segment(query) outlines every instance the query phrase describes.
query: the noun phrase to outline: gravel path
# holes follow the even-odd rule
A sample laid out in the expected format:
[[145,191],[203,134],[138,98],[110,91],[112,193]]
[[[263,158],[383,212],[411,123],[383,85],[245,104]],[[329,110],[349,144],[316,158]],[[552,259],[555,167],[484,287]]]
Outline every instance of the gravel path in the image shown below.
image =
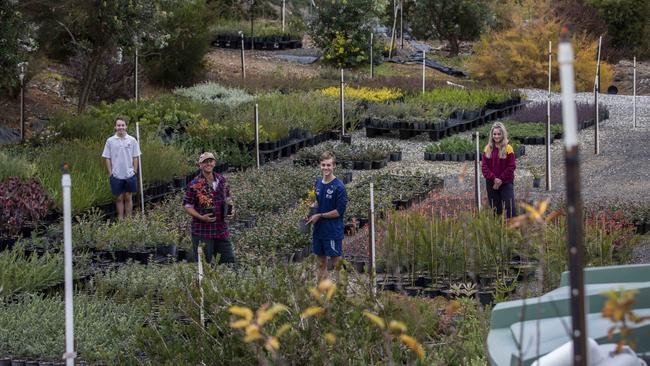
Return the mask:
[[[650,204],[650,113],[650,97],[645,96],[637,98],[637,128],[632,128],[632,98],[628,96],[602,95],[600,101],[610,109],[610,118],[600,123],[600,155],[594,155],[594,127],[580,131],[582,194],[585,202],[621,201],[646,203]],[[394,136],[387,136],[368,139],[362,129],[354,133],[352,138],[356,141],[389,141],[400,145],[403,150],[403,161],[399,163],[390,163],[388,169],[393,172],[404,171],[420,171],[435,174],[445,179],[445,190],[453,192],[473,191],[474,167],[472,162],[463,163],[453,162],[430,162],[423,159],[424,149],[430,142],[426,133],[407,140],[401,140]],[[518,159],[515,184],[518,198],[525,199],[551,198],[555,201],[565,199],[563,140],[556,140],[552,146],[552,190],[547,192],[544,188],[532,188],[532,174],[527,169],[528,164],[545,166],[545,147],[541,145],[526,145],[526,155]],[[546,92],[540,90],[523,90],[530,101],[546,101]],[[581,93],[576,96],[577,101],[593,101],[593,95],[589,93]],[[467,131],[458,135],[470,138],[471,132]],[[559,94],[552,94],[552,100],[559,101]],[[368,173],[357,172],[356,175]]]

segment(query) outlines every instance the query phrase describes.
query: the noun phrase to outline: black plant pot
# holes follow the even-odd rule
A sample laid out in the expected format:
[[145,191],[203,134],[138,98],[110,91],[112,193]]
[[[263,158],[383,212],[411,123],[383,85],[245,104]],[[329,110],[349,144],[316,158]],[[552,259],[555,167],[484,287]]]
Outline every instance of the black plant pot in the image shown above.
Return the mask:
[[343,176],[345,183],[349,183],[352,182],[353,176],[352,172],[345,172]]
[[423,296],[431,298],[434,298],[441,295],[441,291],[439,288],[427,287],[428,288],[424,288],[422,292]]
[[432,278],[429,276],[424,276],[420,275],[415,282],[415,285],[421,287],[425,287],[431,284],[432,282]]
[[356,272],[362,274],[360,273],[365,273],[365,267],[366,263],[363,261],[356,261],[352,263],[354,267]]
[[178,249],[177,252],[177,259],[178,261],[182,261],[187,259],[187,251],[184,249]]
[[419,296],[423,290],[423,288],[418,286],[407,286],[409,287],[404,287],[404,289],[409,296]]
[[123,249],[118,249],[113,252],[116,261],[119,262],[126,262],[129,257],[129,254],[127,250]]
[[10,366],[11,364],[11,359],[7,358],[1,358],[0,361],[0,366]]
[[352,140],[352,137],[353,136],[345,134],[347,135],[342,135],[342,142],[347,144],[351,144]]
[[541,179],[539,178],[534,178],[533,181],[533,187],[535,188],[539,188],[541,183]]
[[362,162],[363,166],[363,170],[370,170],[372,167],[372,162],[370,161],[364,161]]
[[371,168],[374,169],[381,169],[382,167],[382,161],[372,161],[371,164]]
[[353,161],[352,164],[352,169],[357,170],[362,170],[364,169],[364,165],[362,161]]
[[429,152],[425,151],[424,154],[424,160],[431,161],[429,160],[433,160],[432,157],[433,154]]
[[18,360],[12,359],[11,362],[11,366],[25,366],[25,360]]
[[400,153],[396,152],[391,152],[390,155],[390,161],[399,161],[400,157]]
[[164,256],[168,256],[175,257],[177,256],[177,249],[176,245],[170,244],[164,244],[162,245],[158,245],[156,248],[156,254]]
[[493,302],[495,293],[494,292],[494,291],[490,289],[491,290],[486,290],[480,291],[478,292],[479,298],[480,303],[484,306],[491,304]]

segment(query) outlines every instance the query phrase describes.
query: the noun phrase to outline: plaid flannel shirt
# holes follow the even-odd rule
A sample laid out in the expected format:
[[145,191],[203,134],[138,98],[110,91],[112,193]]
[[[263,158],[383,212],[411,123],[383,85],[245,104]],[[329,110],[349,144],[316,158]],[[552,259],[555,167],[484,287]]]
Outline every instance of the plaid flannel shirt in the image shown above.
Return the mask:
[[229,189],[223,176],[217,173],[213,173],[214,177],[214,181],[218,183],[216,191],[202,174],[197,175],[187,186],[185,196],[183,202],[183,207],[192,207],[201,215],[213,212],[216,222],[205,222],[193,217],[191,225],[191,235],[202,238],[211,239],[223,239],[229,237],[229,233],[228,228],[223,216],[222,209],[226,197],[230,196]]

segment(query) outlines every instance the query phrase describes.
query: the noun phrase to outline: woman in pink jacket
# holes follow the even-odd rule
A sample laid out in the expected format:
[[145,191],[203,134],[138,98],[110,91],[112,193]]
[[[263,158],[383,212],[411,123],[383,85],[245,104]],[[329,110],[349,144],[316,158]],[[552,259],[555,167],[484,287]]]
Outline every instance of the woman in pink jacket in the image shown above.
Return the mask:
[[514,197],[514,172],[516,168],[515,154],[511,145],[509,145],[507,130],[501,122],[495,122],[492,127],[489,136],[489,141],[484,149],[484,155],[482,161],[482,174],[486,180],[486,184],[488,199],[490,206],[495,209],[497,214],[502,214],[505,208],[506,218],[514,217],[516,208]]

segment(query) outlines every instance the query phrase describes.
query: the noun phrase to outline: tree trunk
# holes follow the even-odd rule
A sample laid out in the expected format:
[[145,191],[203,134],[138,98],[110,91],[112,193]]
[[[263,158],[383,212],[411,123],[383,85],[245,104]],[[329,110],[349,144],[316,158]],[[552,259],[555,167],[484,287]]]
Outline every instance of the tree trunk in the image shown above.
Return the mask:
[[102,56],[102,52],[96,48],[96,50],[93,50],[89,56],[89,58],[84,74],[81,87],[79,91],[79,94],[77,110],[78,113],[82,113],[84,111],[95,80],[99,64]]
[[450,49],[449,57],[455,57],[459,55],[459,48],[460,48],[459,44],[460,42],[457,36],[454,34],[455,35],[451,35],[448,37],[448,41]]

